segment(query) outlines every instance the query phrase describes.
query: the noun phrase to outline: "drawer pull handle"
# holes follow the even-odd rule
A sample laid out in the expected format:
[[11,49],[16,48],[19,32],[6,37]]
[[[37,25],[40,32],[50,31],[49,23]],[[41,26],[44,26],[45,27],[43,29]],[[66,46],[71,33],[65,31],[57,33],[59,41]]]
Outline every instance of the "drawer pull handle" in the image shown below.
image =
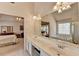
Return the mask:
[[60,56],[60,54],[56,54],[59,56]]

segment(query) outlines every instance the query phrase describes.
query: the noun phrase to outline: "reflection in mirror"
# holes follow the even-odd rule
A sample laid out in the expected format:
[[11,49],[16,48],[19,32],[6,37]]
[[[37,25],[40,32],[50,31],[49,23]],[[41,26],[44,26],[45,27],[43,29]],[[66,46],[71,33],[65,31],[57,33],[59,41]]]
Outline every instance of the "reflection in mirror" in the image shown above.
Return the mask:
[[72,39],[73,43],[79,44],[79,21],[74,21],[76,22],[73,22],[72,26],[73,24],[73,31],[72,35],[73,41]]
[[49,37],[49,22],[43,22],[42,20],[41,25],[41,32],[42,36]]
[[[78,25],[79,22],[77,21],[71,21],[68,19],[67,18],[65,22],[65,20],[63,21],[64,20],[60,21],[57,21],[56,24],[57,24],[56,27],[56,36],[53,36],[53,38],[61,39],[62,40],[70,42],[77,44],[78,43],[77,39],[78,41],[78,36],[77,35],[79,35],[78,32],[79,28],[78,30],[79,26],[78,28],[79,23]],[[76,35],[77,37],[74,36]],[[67,20],[68,20],[69,21],[67,21]],[[75,33],[75,31],[76,31],[76,32]]]
[[[79,22],[78,15],[79,17],[78,6],[78,1],[77,3],[71,4],[71,8],[67,10],[62,11],[62,13],[59,13],[56,11],[47,15],[42,18],[43,21],[48,21],[48,22],[50,25],[51,26],[47,28],[50,28],[47,30],[51,31],[49,33],[49,37],[53,39],[61,40],[74,43],[77,44],[79,44]],[[44,27],[43,24],[41,27],[42,29],[43,32],[46,27],[46,24]],[[43,22],[42,21],[42,23],[43,23]],[[45,29],[45,31],[46,31],[46,30]]]

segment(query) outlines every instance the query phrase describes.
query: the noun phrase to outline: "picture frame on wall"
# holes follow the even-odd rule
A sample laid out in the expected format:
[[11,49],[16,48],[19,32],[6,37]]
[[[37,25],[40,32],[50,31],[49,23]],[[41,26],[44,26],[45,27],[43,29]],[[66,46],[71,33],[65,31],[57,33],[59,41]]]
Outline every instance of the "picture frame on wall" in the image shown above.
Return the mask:
[[13,31],[13,26],[1,26],[1,33],[12,33]]

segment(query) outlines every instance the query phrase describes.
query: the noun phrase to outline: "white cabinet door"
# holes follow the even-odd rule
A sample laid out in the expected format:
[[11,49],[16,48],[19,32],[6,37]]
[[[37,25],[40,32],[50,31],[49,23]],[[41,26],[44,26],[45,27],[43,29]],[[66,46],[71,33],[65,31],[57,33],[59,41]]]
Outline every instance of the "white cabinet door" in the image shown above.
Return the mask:
[[28,47],[30,55],[32,55],[32,45],[30,41],[28,44]]
[[29,42],[27,42],[26,46],[27,52],[29,49]]
[[27,46],[26,44],[27,48],[27,50],[31,56],[32,54],[32,46],[31,42],[27,41]]
[[42,49],[41,52],[40,56],[51,56],[46,53],[46,51],[45,53]]

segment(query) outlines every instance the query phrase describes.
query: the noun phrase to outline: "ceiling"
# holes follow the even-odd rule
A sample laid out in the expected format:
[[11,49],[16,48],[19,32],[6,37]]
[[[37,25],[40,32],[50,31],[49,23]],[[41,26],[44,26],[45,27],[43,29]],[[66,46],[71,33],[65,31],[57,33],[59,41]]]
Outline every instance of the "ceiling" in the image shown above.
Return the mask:
[[[53,8],[56,3],[57,2],[16,2],[13,4],[9,2],[0,2],[0,7],[4,8],[3,9],[7,8],[5,9],[10,8],[13,10],[17,10],[24,12],[23,11],[23,10],[26,11],[26,9],[30,8],[30,10],[31,8],[34,15],[41,14],[39,15],[44,16],[52,12],[53,12]],[[71,4],[73,2],[68,3]],[[17,9],[15,9],[15,8],[16,8]]]
[[64,20],[65,22],[65,20],[72,21],[77,21],[78,19],[78,14],[79,16],[78,12],[79,14],[78,9],[78,3],[73,3],[75,4],[72,4],[70,9],[62,11],[62,13],[60,13],[56,12],[52,13],[52,15],[55,19],[56,21],[60,21]]
[[49,13],[49,10],[50,12],[53,8],[53,6],[57,3],[55,2],[37,2],[35,3],[34,4],[34,10],[35,14],[40,14],[41,16],[45,16],[44,15]]
[[[34,4],[34,13],[37,14],[41,14],[39,15],[44,16],[50,13],[54,12],[53,9],[53,8],[56,4],[56,2],[37,2],[35,3]],[[63,3],[73,4],[75,2],[65,2]]]
[[[33,12],[34,15],[40,14],[42,16],[46,15],[49,11],[51,11],[56,2],[15,2],[15,3],[10,3],[10,2],[0,2],[0,9],[4,9],[6,11],[5,9],[10,10],[10,11],[20,11],[22,14],[24,11],[28,12],[29,9],[31,10],[31,12]],[[27,10],[27,11],[26,10]]]

